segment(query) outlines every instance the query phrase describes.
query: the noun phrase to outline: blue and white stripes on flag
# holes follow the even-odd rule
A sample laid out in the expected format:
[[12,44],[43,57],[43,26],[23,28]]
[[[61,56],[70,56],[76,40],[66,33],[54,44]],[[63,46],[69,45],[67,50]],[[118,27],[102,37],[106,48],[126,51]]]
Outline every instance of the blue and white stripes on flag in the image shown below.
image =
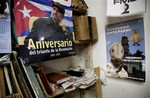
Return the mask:
[[[50,17],[52,9],[52,4],[53,6],[52,0],[29,0],[29,2],[41,10],[47,13],[47,17]],[[73,27],[72,11],[72,7],[70,6],[63,5],[65,9],[65,15],[63,16],[65,16],[63,20],[63,21],[66,25],[68,29],[72,32],[74,32]]]

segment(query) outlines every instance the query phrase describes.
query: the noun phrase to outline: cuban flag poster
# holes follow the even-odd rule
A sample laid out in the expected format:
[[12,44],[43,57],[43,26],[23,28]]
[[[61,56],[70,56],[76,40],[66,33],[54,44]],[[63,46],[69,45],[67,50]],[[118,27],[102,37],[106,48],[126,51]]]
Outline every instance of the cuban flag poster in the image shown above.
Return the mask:
[[73,39],[73,34],[74,30],[73,28],[72,13],[71,0],[14,0],[14,12],[16,35],[18,39],[18,42],[21,56],[23,60],[25,65],[54,59],[71,56],[76,54],[75,49],[75,45]]

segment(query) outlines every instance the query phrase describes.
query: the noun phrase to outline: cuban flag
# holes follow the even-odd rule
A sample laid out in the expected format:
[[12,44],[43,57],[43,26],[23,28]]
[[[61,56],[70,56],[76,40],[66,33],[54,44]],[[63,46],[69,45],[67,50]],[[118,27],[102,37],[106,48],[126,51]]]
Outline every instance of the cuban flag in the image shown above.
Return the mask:
[[[18,37],[27,36],[29,33],[29,19],[32,17],[50,17],[52,9],[53,1],[54,0],[14,0],[14,14],[16,29],[16,36]],[[63,20],[67,27],[72,33],[73,31],[73,26],[72,17],[72,13],[71,0],[58,0],[58,2],[64,5],[65,11],[65,16]],[[57,2],[57,0],[54,1]]]

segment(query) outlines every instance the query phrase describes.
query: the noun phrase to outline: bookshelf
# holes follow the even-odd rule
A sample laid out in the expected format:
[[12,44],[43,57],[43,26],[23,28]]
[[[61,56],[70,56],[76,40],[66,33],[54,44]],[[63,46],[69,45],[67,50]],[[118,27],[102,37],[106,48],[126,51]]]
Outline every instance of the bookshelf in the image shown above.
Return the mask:
[[[13,94],[16,98],[26,98],[28,94],[29,94],[30,98],[33,98],[31,97],[33,93],[32,91],[31,93],[29,89],[28,91],[29,83],[25,83],[27,82],[26,78],[24,78],[25,80],[21,80],[23,79],[22,75],[24,75],[24,73],[20,74],[22,71],[21,72],[19,67],[16,67],[21,64],[21,59],[20,61],[16,61],[20,59],[16,59],[18,58],[17,54],[14,54],[15,57],[11,58],[12,59],[12,63],[9,63],[13,65],[15,72],[17,80],[21,81],[18,83],[19,87],[18,88],[22,90],[18,92]],[[75,61],[76,62],[80,62],[82,61],[81,66],[85,65],[87,65],[83,67],[92,67],[90,66],[92,63],[91,51],[91,47],[88,43],[88,45],[82,45],[77,48],[79,48],[77,52],[78,55],[75,57],[73,57]],[[97,79],[95,84],[92,86],[89,87],[94,87],[95,89],[94,88],[96,98],[102,98],[101,89],[101,82],[99,78],[100,78],[100,68],[95,68],[94,71],[98,76],[98,79]],[[48,94],[44,97],[43,98],[53,98],[57,96],[62,94],[64,95],[67,93],[63,90],[60,89],[58,90],[51,95]],[[78,91],[79,89],[80,94],[80,98],[85,98],[85,94],[86,94],[84,89],[77,88]],[[29,70],[31,66],[24,66],[27,71],[28,72],[32,70]],[[9,95],[7,94],[6,98],[13,98],[12,95]],[[38,88],[35,85],[33,86],[36,88]],[[25,84],[26,85],[28,85],[26,88]],[[80,58],[78,58],[79,56],[80,54]],[[23,84],[25,85],[23,86],[22,84]],[[23,93],[22,91],[23,88]],[[16,81],[15,79],[14,81]],[[32,79],[31,81],[33,81]],[[20,82],[22,82],[21,84]],[[26,97],[24,97],[25,95]],[[43,97],[39,97],[41,98]],[[75,66],[75,63],[74,64]],[[31,72],[30,73],[31,75]]]

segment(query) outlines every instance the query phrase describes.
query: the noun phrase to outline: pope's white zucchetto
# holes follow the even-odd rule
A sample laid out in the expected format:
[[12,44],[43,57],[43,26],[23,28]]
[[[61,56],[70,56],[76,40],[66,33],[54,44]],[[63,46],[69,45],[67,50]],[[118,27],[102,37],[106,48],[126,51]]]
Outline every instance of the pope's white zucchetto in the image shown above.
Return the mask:
[[110,47],[109,52],[112,60],[117,59],[122,59],[122,58],[124,54],[124,50],[122,45],[118,42],[114,42]]

